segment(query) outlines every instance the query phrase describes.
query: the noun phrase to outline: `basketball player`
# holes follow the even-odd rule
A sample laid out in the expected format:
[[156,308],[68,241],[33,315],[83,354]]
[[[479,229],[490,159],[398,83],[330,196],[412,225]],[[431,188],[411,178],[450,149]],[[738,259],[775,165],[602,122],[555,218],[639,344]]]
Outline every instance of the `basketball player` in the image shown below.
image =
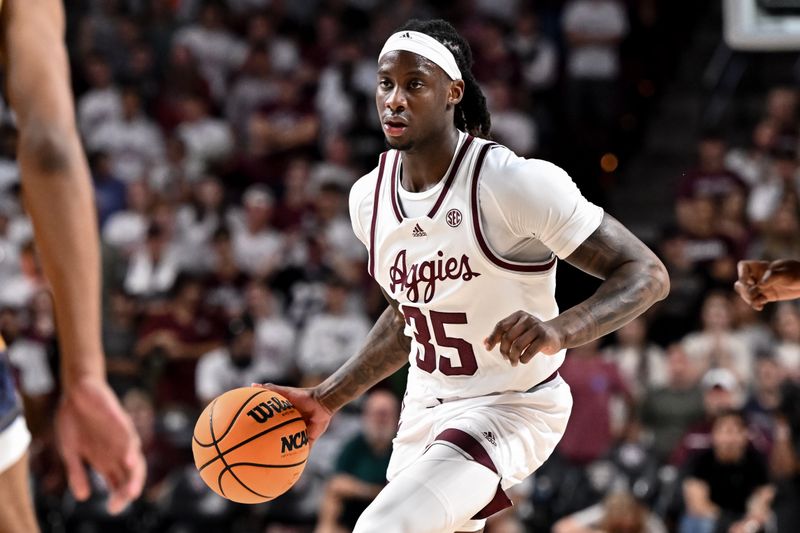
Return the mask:
[[762,310],[766,303],[800,298],[800,261],[784,259],[770,262],[753,260],[740,261],[738,265],[738,272],[739,278],[735,285],[735,291],[752,307],[757,310]]
[[[64,12],[60,0],[0,0],[0,27],[7,96],[16,116],[19,135],[18,156],[24,203],[32,219],[42,265],[53,292],[61,355],[62,397],[55,419],[59,447],[66,467],[69,485],[77,500],[87,499],[90,489],[84,461],[104,477],[110,492],[108,510],[116,513],[140,493],[144,476],[144,462],[133,426],[105,381],[104,357],[100,339],[100,266],[94,202],[87,166],[76,129],[64,39]],[[0,530],[4,533],[30,533],[38,530],[29,493],[27,448],[30,438],[12,387],[7,357],[0,351]]]
[[[334,412],[410,361],[411,365],[401,419],[387,476],[390,482],[358,520],[356,533],[481,531],[485,517],[511,504],[503,490],[522,481],[547,459],[564,433],[572,403],[569,387],[557,374],[567,350],[616,330],[667,295],[669,283],[665,268],[654,254],[617,221],[583,198],[566,172],[548,162],[522,159],[506,148],[488,141],[490,119],[481,90],[470,72],[471,50],[463,38],[446,21],[412,21],[388,39],[380,54],[375,102],[390,150],[380,156],[378,167],[355,183],[349,200],[353,229],[369,250],[369,270],[392,303],[377,321],[361,351],[313,390],[266,386],[286,395],[306,416],[311,440],[321,435]],[[559,314],[554,297],[556,256],[604,280],[597,292],[579,305]]]

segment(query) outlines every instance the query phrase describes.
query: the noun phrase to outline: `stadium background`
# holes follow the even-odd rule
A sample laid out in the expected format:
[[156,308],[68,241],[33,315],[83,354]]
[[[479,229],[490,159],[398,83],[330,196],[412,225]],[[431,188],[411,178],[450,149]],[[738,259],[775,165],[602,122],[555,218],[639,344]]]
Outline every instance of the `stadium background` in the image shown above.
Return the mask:
[[[546,531],[559,519],[594,505],[612,532],[622,516],[650,516],[624,531],[656,531],[659,519],[672,529],[684,511],[679,485],[694,450],[709,446],[708,420],[720,407],[744,406],[753,453],[771,465],[769,474],[777,489],[774,531],[798,531],[791,503],[797,499],[797,465],[783,437],[797,431],[796,384],[800,378],[800,312],[793,302],[752,313],[732,292],[737,259],[793,257],[800,255],[797,83],[800,70],[797,53],[735,53],[723,41],[719,2],[660,0],[418,0],[226,0],[86,0],[67,2],[69,46],[79,125],[93,173],[102,238],[104,285],[104,342],[110,380],[137,424],[149,462],[145,496],[120,518],[105,515],[101,496],[81,505],[70,498],[54,447],[50,414],[58,397],[58,355],[51,304],[19,197],[13,118],[4,104],[0,132],[0,331],[7,341],[32,432],[32,484],[43,531],[194,531],[334,532],[331,515],[345,525],[379,486],[404,382],[400,374],[337,416],[295,489],[274,503],[250,507],[229,504],[205,489],[192,467],[189,443],[194,419],[208,400],[227,389],[259,381],[308,386],[318,382],[354,353],[385,302],[366,274],[364,249],[351,233],[347,210],[348,187],[373,166],[384,146],[373,106],[375,56],[387,34],[409,17],[444,17],[470,40],[476,60],[474,71],[489,100],[495,139],[523,155],[548,159],[566,168],[587,196],[628,225],[660,254],[672,276],[672,294],[643,319],[600,342],[573,351],[562,372],[573,388],[577,402],[569,431],[553,459],[515,494],[516,508],[489,525],[492,531]],[[557,292],[562,309],[587,296],[597,283],[563,264]],[[354,477],[363,501],[338,501]]]

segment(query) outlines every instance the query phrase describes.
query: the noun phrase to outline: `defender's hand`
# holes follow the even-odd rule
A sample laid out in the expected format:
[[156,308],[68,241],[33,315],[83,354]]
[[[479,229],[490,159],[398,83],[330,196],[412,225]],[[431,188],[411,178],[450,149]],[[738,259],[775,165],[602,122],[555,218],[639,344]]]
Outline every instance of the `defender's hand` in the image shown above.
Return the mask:
[[56,416],[56,432],[59,448],[66,468],[70,489],[77,500],[82,501],[89,497],[91,490],[84,464],[87,463],[105,479],[110,493],[107,508],[111,514],[119,513],[133,500],[139,497],[145,480],[146,469],[139,438],[130,419],[122,408],[113,392],[104,380],[93,378],[86,378],[70,386],[61,399]]
[[766,303],[797,298],[800,297],[800,262],[792,260],[778,260],[773,262],[761,261],[740,261],[738,265],[739,280],[735,283],[735,291],[752,307],[757,310],[762,310]]
[[309,440],[311,444],[327,429],[331,419],[332,413],[321,404],[314,395],[314,389],[310,389],[287,387],[270,384],[260,384],[254,383],[252,386],[276,392],[286,398],[302,415],[307,425],[307,432]]
[[509,360],[514,367],[519,363],[527,363],[539,352],[549,355],[555,354],[562,349],[563,343],[560,332],[547,322],[542,321],[524,311],[518,311],[498,322],[491,334],[483,341],[487,350],[492,350],[499,342],[501,354]]

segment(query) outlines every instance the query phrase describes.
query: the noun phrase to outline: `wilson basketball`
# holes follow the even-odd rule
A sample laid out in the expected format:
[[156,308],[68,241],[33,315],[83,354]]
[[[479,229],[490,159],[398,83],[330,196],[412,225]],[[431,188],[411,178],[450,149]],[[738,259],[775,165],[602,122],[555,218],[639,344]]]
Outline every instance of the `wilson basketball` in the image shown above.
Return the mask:
[[246,387],[229,391],[214,399],[205,409],[196,423],[192,445],[195,464],[206,484],[218,494],[235,502],[253,504],[271,500],[289,490],[299,478],[304,469],[310,448],[305,423],[300,413],[281,395],[265,389]]

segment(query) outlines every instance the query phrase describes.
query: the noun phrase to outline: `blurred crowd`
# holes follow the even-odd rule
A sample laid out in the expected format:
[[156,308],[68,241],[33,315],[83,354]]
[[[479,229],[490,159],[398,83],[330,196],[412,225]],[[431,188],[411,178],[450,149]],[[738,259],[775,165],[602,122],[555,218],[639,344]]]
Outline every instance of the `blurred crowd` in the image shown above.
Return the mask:
[[[652,62],[683,29],[664,30],[669,2],[599,0],[537,1],[534,8],[523,0],[397,1],[365,0],[85,0],[66,3],[78,124],[90,162],[103,250],[103,338],[109,378],[139,430],[149,465],[145,496],[120,518],[104,514],[100,481],[96,499],[80,504],[70,498],[53,444],[51,414],[58,397],[58,355],[52,305],[20,199],[13,117],[4,105],[0,111],[0,330],[7,344],[34,438],[31,453],[37,506],[44,531],[240,531],[336,533],[346,531],[383,485],[405,379],[403,371],[339,414],[315,448],[301,481],[276,503],[250,507],[231,504],[207,490],[192,464],[191,432],[200,410],[222,391],[259,381],[313,387],[355,353],[385,303],[365,269],[366,252],[351,230],[346,202],[351,183],[374,166],[385,146],[373,106],[377,51],[391,31],[408,18],[440,16],[452,21],[473,44],[476,76],[488,97],[495,138],[521,155],[551,158],[565,166],[591,197],[609,185],[595,155],[618,148],[646,117],[646,109],[632,109],[628,89],[649,98],[658,87]],[[789,86],[771,89],[746,146],[728,146],[725,132],[707,131],[699,142],[697,164],[676,178],[675,221],[654,244],[671,273],[673,291],[666,301],[610,338],[571,351],[561,372],[572,388],[576,403],[569,428],[553,459],[513,493],[514,508],[489,522],[490,531],[624,532],[628,533],[746,531],[752,517],[767,531],[800,531],[790,502],[798,500],[800,309],[790,302],[757,314],[732,294],[738,258],[798,257],[800,246],[797,89]]]

